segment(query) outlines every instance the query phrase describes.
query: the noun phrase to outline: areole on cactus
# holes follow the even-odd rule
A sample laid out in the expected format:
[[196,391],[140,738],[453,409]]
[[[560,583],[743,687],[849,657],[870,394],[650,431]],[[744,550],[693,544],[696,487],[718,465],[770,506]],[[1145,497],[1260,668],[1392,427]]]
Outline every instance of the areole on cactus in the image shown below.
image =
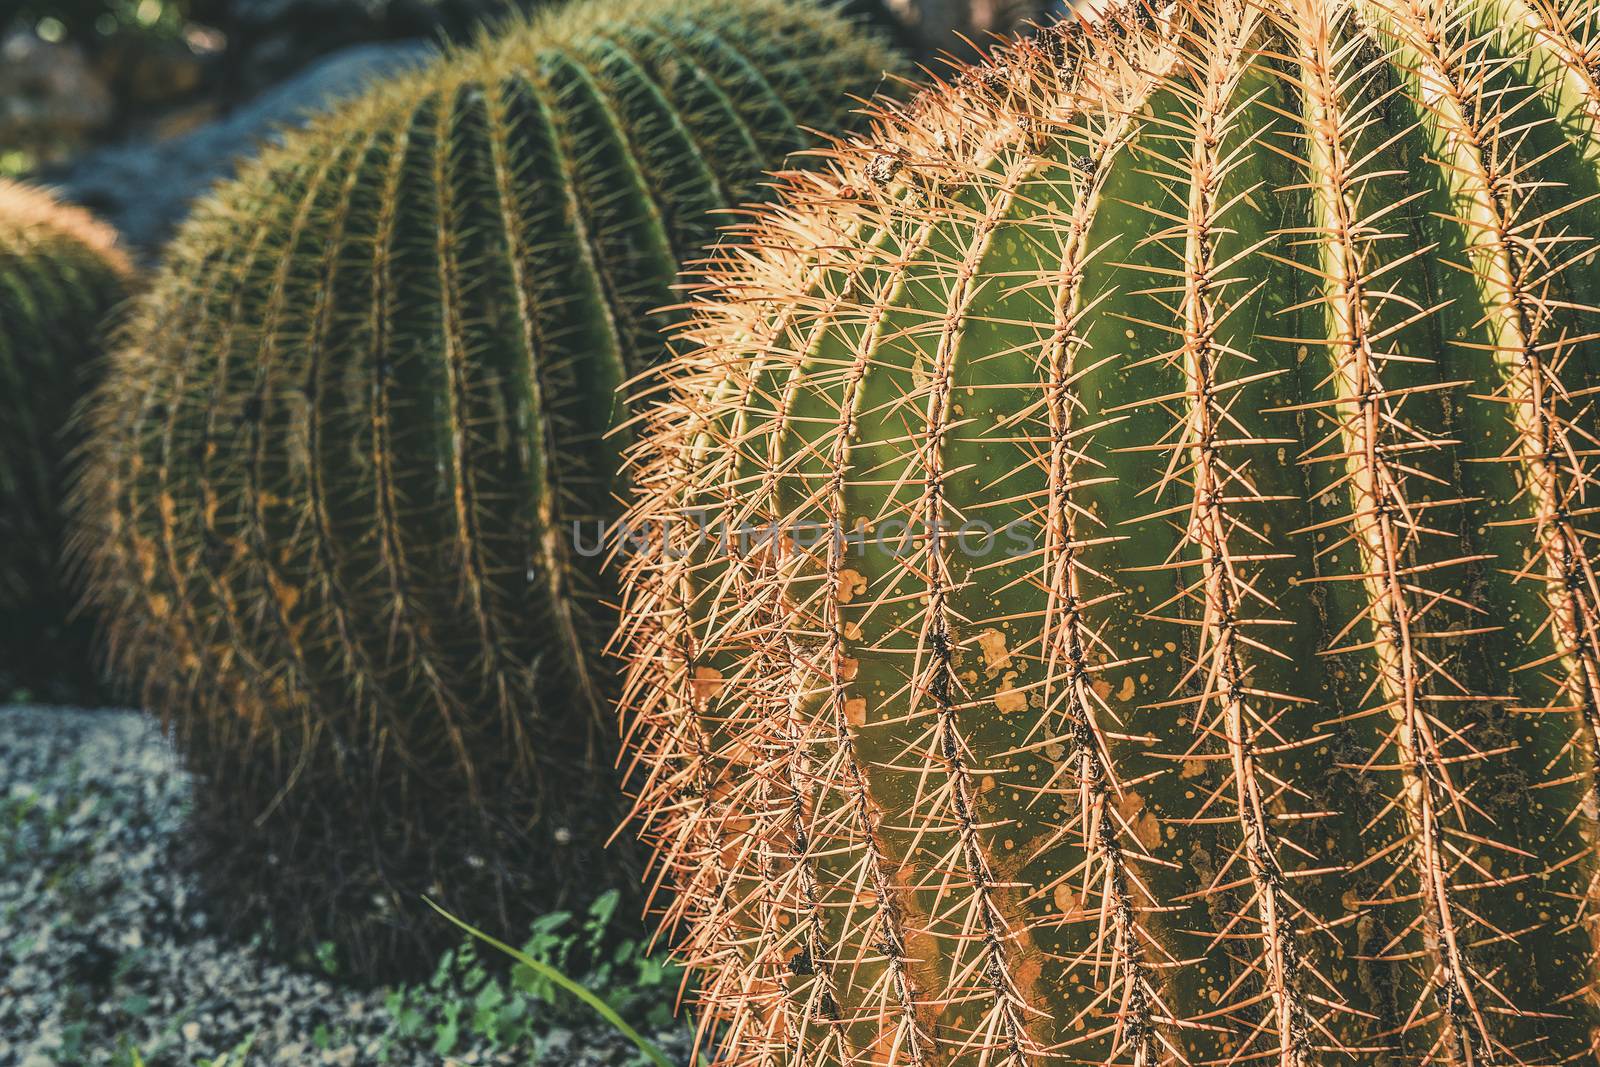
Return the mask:
[[830,172],[795,176],[740,249],[721,255],[636,455],[638,552],[628,567],[631,741],[649,773],[637,804],[663,876],[681,889],[668,914],[703,977],[706,1028],[735,1065],[1548,1064],[1595,1061],[1600,1030],[1596,802],[1600,613],[1595,511],[1600,324],[1599,7],[1551,0],[1181,0],[1047,31],[880,118],[872,138],[842,143]]
[[600,657],[614,599],[570,529],[612,514],[618,448],[607,440],[623,380],[659,358],[676,269],[700,256],[731,208],[760,195],[765,172],[814,142],[807,127],[837,127],[898,61],[837,11],[774,0],[605,0],[552,9],[419,72],[379,86],[275,147],[196,209],[121,336],[109,381],[94,406],[78,537],[117,665],[170,720],[204,787],[197,814],[222,854],[207,865],[252,918],[261,904],[284,942],[303,947],[331,937],[364,973],[423,963],[451,932],[437,923],[395,921],[432,894],[468,918],[504,929],[573,893],[598,892],[627,864],[599,856],[616,814],[611,680]]

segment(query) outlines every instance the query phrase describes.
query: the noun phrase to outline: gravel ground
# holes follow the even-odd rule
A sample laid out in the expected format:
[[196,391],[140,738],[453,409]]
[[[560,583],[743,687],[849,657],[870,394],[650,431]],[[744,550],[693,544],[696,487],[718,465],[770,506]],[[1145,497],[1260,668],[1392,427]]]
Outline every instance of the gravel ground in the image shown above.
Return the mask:
[[[535,1047],[490,1053],[459,1039],[448,1058],[432,1050],[434,1037],[398,1039],[385,990],[354,990],[283,965],[211,933],[193,875],[180,862],[189,783],[157,728],[137,713],[29,707],[0,707],[0,1067],[243,1067],[254,1064],[337,1065],[341,1067],[535,1063],[544,1067],[622,1067],[640,1062],[636,1052],[603,1024],[575,1029],[544,1025]],[[687,1061],[687,1041],[677,1029],[655,1036],[674,1062]],[[212,1062],[250,1039],[249,1055]]]

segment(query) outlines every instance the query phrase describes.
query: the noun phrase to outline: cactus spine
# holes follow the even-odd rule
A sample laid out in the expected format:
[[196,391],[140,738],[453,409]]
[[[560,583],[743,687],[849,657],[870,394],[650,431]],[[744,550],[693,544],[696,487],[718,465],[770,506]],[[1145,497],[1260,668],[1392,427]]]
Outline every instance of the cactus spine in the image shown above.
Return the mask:
[[21,686],[41,695],[74,698],[92,695],[91,648],[82,624],[68,621],[71,599],[61,580],[63,462],[69,447],[66,426],[72,406],[88,388],[90,367],[104,316],[126,293],[132,271],[109,229],[82,211],[62,204],[40,189],[0,180],[0,379],[12,401],[0,422],[0,652],[0,698]]
[[425,891],[502,928],[581,884],[612,824],[610,686],[596,660],[609,631],[598,565],[572,539],[612,512],[619,385],[655,360],[674,271],[715,234],[713,211],[757,197],[764,171],[811,142],[802,127],[835,127],[895,61],[836,12],[770,0],[609,1],[565,7],[373,92],[271,151],[196,210],[123,336],[115,372],[94,413],[95,454],[84,480],[82,542],[118,663],[172,721],[192,763],[210,779],[199,814],[244,866],[221,881],[257,886],[279,932],[301,946],[332,936],[362,971],[425,956],[393,914],[416,912]]
[[655,534],[627,571],[633,741],[651,773],[638,801],[661,868],[685,889],[672,906],[728,1064],[764,1065],[1541,1064],[1593,1062],[1596,1054],[1596,709],[1600,707],[1600,547],[1593,532],[1600,234],[1594,4],[1545,0],[1181,0],[1047,33],[882,118],[871,141],[844,146],[831,173],[795,177],[750,234],[763,255],[725,255],[713,273],[663,404],[638,450],[635,519]]

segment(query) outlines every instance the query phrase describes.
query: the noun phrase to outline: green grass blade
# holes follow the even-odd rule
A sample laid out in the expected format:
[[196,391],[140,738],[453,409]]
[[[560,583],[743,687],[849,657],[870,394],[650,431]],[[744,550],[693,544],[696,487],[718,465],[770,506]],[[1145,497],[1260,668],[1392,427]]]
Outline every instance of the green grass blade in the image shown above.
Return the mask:
[[446,911],[431,899],[425,897],[426,902],[443,917],[467,933],[506,954],[566,991],[590,1007],[625,1036],[657,1067],[674,1067],[658,1047],[633,1028],[607,1003],[588,989],[549,964],[536,960],[525,953],[481,931]]

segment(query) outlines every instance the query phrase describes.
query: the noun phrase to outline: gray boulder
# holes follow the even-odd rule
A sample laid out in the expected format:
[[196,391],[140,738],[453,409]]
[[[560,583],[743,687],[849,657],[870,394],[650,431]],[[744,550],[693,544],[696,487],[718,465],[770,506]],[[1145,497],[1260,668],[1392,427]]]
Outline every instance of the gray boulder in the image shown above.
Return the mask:
[[319,60],[213,123],[172,139],[109,146],[78,157],[64,172],[49,177],[65,197],[92,209],[117,227],[130,246],[151,255],[187,214],[190,203],[219,180],[231,176],[239,160],[253,155],[264,141],[276,137],[280,128],[301,124],[318,111],[356,93],[375,80],[421,64],[436,54],[433,47],[421,40],[353,46]]

